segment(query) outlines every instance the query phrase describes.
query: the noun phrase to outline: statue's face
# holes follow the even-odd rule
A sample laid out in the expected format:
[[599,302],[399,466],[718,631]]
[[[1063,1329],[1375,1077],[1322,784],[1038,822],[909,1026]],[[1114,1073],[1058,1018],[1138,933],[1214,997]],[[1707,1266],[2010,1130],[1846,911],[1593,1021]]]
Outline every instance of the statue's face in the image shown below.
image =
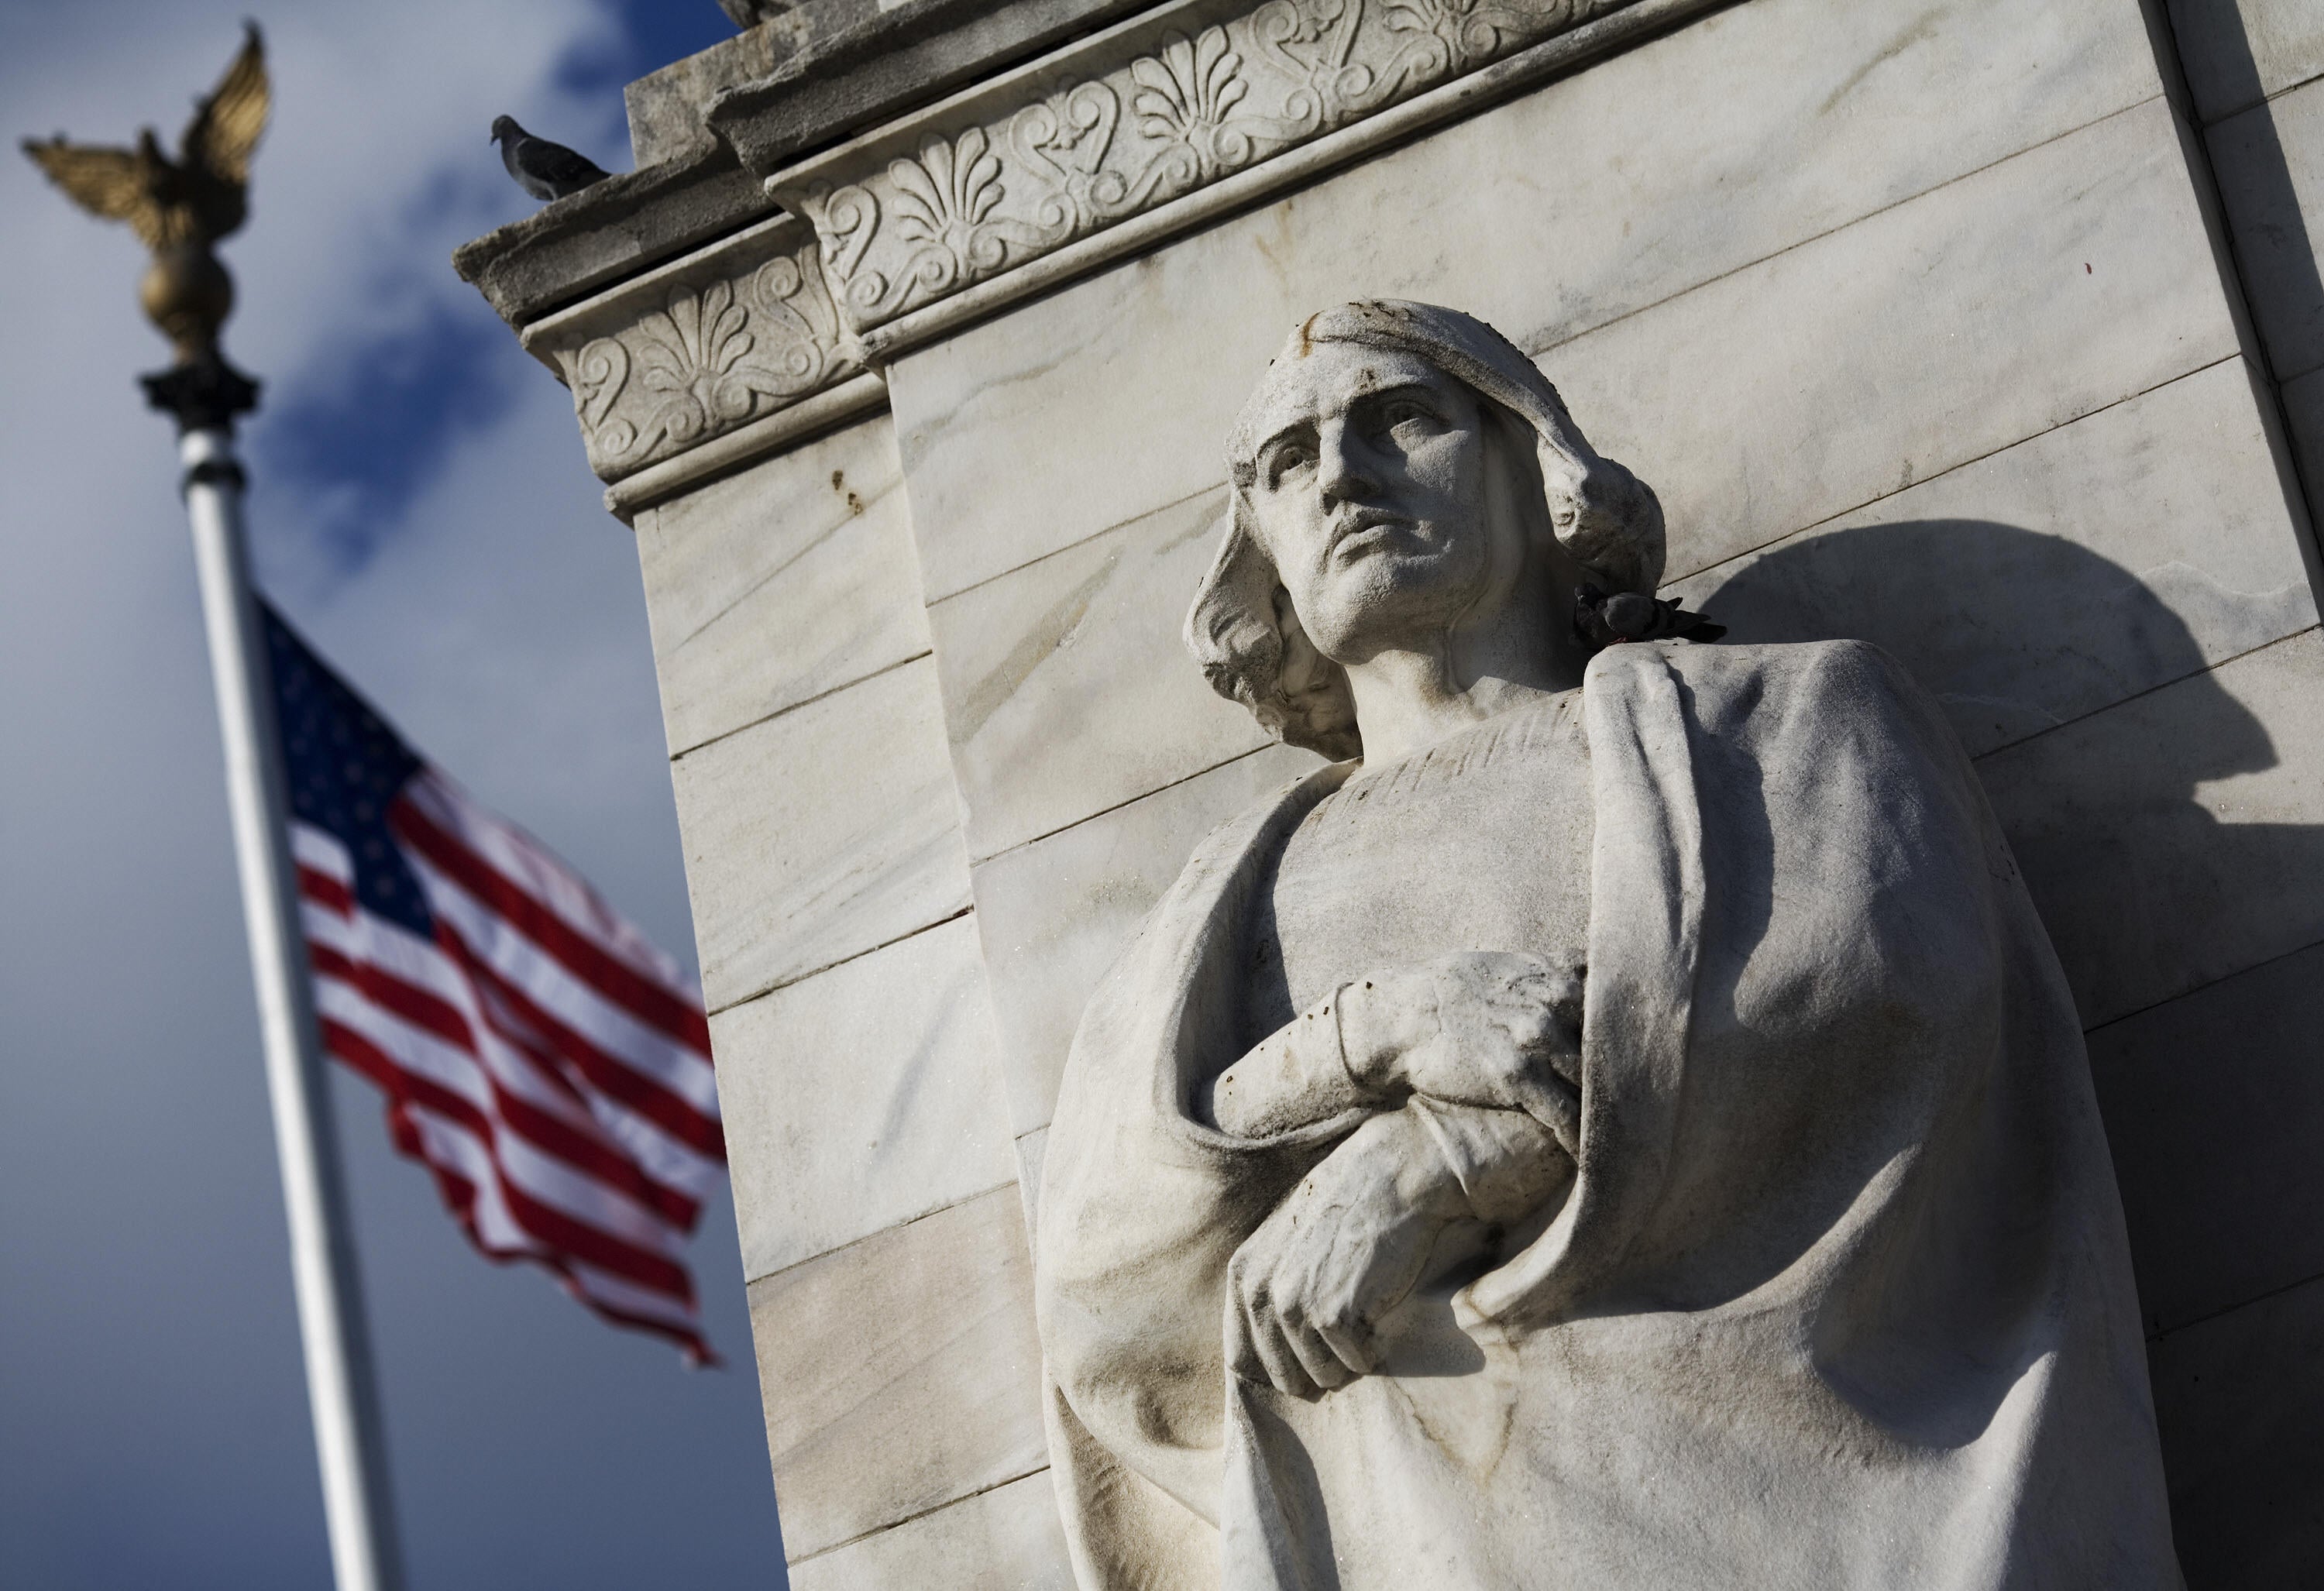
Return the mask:
[[1470,611],[1523,561],[1522,549],[1497,546],[1495,473],[1483,400],[1463,383],[1412,354],[1326,342],[1270,373],[1270,393],[1258,425],[1248,496],[1258,534],[1310,639],[1325,655],[1342,664],[1361,663],[1385,648],[1425,646]]

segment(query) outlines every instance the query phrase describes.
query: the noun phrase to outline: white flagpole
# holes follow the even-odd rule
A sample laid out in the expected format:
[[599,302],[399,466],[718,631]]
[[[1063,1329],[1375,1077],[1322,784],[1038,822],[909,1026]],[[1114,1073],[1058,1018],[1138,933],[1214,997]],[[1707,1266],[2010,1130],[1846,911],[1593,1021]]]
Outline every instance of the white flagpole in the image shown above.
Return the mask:
[[156,389],[155,406],[176,409],[181,422],[180,457],[224,749],[228,796],[289,1232],[304,1359],[337,1591],[401,1591],[401,1578],[364,1311],[302,936],[287,829],[287,792],[268,659],[248,573],[242,520],[244,474],[232,446],[232,401],[178,405]]
[[288,796],[266,647],[248,575],[242,520],[244,475],[232,446],[235,417],[256,408],[258,386],[223,360],[217,339],[235,299],[232,280],[213,248],[244,222],[249,162],[269,115],[271,91],[259,29],[248,23],[244,48],[200,106],[173,163],[148,146],[134,174],[91,188],[88,161],[103,151],[28,140],[23,150],[85,211],[132,224],[153,251],[138,294],[148,318],[174,345],[175,365],[141,379],[151,407],[174,415],[222,736],[228,797],[290,1245],[294,1287],[337,1591],[401,1591],[401,1581],[375,1393],[289,845]]

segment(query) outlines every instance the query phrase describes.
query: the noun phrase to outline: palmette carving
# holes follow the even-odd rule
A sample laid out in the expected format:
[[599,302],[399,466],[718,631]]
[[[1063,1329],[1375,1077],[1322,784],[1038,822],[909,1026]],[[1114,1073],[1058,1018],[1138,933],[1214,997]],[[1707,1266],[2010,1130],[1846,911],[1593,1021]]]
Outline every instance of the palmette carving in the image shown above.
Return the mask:
[[856,332],[871,329],[1072,244],[1627,4],[1628,0],[1268,0],[1253,7],[1194,4],[1146,24],[1102,35],[1061,57],[1054,71],[1009,80],[948,109],[924,113],[778,175],[769,185],[781,204],[814,223],[835,297]]
[[569,385],[592,468],[604,480],[617,479],[791,405],[860,370],[812,243],[801,239],[796,222],[765,234],[757,231],[660,280],[648,280],[594,301],[574,316],[544,322],[533,336],[535,350],[552,358]]

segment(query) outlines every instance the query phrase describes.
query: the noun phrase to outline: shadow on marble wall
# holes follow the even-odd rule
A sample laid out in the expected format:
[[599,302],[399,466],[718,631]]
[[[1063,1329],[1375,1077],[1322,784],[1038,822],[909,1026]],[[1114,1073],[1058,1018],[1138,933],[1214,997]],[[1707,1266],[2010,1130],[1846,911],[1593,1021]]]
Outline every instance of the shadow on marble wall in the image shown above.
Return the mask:
[[[2285,147],[2271,91],[2285,91],[2286,61],[2276,58],[2273,74],[2260,60],[2243,7],[2228,0],[2173,0],[2169,19],[2232,235],[2236,270],[2258,327],[2267,367],[2276,383],[2288,383],[2318,366],[2316,332],[2324,329],[2324,273],[2315,244],[2324,231],[2305,216],[2294,161]],[[2300,472],[2312,517],[2324,510],[2324,479],[2318,478],[2324,441],[2301,436],[2303,417],[2288,409]],[[2288,20],[2278,30],[2292,32]]]
[[1927,520],[1838,530],[1780,547],[1744,565],[1702,603],[1740,642],[1863,638],[1893,652],[1942,701],[1980,769],[2090,1026],[2120,1018],[2324,938],[2324,908],[2312,880],[2324,876],[2324,824],[2269,819],[2322,817],[2303,721],[2312,716],[2314,616],[2304,593],[2232,593],[2173,563],[2139,575],[2067,539],[1986,520]]
[[[1848,638],[1872,640],[1899,658],[1944,704],[1971,757],[1981,759],[2161,686],[2189,679],[2234,654],[2282,637],[2304,620],[2277,596],[2225,592],[2186,566],[2172,564],[2141,576],[2065,538],[1984,520],[1933,519],[1846,529],[1784,543],[1740,566],[1701,606],[1729,629],[1729,641],[1783,641]],[[2190,784],[2270,768],[2275,752],[2266,730],[2252,713],[2215,688],[2206,716],[2212,724],[2198,766],[2181,762]],[[2183,614],[2199,603],[2211,610],[2201,628],[2215,638],[2208,651]]]

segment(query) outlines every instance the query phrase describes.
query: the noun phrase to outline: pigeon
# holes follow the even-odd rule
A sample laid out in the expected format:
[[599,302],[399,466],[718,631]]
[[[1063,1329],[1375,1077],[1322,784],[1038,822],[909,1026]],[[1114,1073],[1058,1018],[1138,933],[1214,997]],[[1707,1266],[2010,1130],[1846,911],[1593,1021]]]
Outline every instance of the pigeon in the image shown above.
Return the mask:
[[1633,641],[1679,639],[1702,642],[1717,641],[1725,632],[1725,627],[1710,621],[1703,615],[1683,610],[1679,602],[1635,593],[1618,593],[1610,596],[1595,586],[1584,584],[1575,590],[1574,627],[1577,634],[1591,646],[1603,647]]
[[505,169],[524,190],[536,199],[549,200],[569,196],[605,179],[609,174],[574,150],[530,134],[511,116],[500,115],[492,124],[491,142],[499,143]]

